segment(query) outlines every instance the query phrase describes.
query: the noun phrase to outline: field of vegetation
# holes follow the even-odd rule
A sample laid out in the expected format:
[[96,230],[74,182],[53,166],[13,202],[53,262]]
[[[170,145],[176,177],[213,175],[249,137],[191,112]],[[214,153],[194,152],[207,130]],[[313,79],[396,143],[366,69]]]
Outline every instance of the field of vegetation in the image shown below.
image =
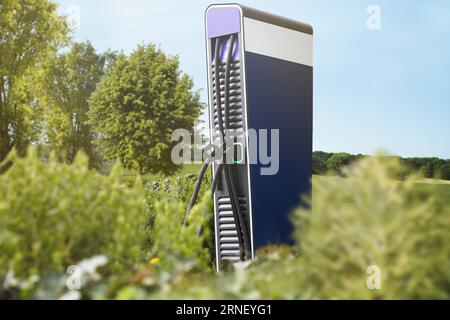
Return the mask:
[[[108,299],[207,298],[288,299],[351,298],[366,299],[450,298],[450,206],[450,184],[440,182],[432,183],[413,176],[401,182],[392,177],[402,168],[397,160],[384,157],[365,158],[344,169],[341,176],[313,176],[312,212],[299,208],[292,212],[292,222],[295,226],[294,237],[297,243],[294,247],[271,247],[260,249],[256,261],[231,266],[220,274],[214,272],[211,195],[204,188],[202,198],[193,210],[186,228],[181,225],[195,178],[191,173],[196,167],[187,168],[187,172],[165,178],[150,177],[138,178],[131,186],[124,181],[124,171],[116,164],[107,177],[88,168],[87,158],[80,154],[71,165],[61,163],[54,159],[44,163],[40,160],[33,148],[26,158],[20,158],[13,154],[7,158],[14,163],[0,178],[0,298]],[[381,276],[379,289],[367,289],[369,266],[379,267]],[[82,276],[77,288],[70,290],[73,277],[71,266]]]

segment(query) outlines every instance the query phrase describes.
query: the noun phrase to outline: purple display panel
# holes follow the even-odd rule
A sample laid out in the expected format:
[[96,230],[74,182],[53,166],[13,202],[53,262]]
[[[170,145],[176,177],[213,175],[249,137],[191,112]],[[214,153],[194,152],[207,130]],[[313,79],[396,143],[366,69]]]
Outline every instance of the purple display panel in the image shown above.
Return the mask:
[[240,11],[238,7],[234,7],[212,6],[207,11],[207,30],[208,38],[213,38],[221,36],[235,33],[239,33],[241,31],[240,16]]

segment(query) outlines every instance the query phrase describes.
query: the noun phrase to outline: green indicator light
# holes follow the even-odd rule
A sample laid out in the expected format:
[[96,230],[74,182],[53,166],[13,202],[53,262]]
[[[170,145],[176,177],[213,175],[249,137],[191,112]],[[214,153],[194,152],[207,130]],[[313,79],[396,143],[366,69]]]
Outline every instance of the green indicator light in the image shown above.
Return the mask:
[[243,157],[244,153],[243,148],[244,150],[242,143],[238,142],[237,142],[233,145],[234,147],[234,151],[235,159],[232,160],[232,164],[240,164],[244,162],[244,158]]

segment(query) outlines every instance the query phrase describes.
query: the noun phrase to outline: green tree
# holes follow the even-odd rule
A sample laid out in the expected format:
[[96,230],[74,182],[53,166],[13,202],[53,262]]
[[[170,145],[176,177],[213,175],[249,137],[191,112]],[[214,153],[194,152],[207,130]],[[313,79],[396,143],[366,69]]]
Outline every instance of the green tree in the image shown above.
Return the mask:
[[348,165],[353,159],[352,155],[348,154],[350,153],[340,152],[342,153],[336,153],[331,156],[327,161],[327,166],[328,170],[336,173],[341,174],[341,170],[343,167]]
[[420,170],[420,174],[425,178],[433,178],[434,172],[434,170],[432,162],[429,162],[421,166]]
[[38,100],[40,78],[44,61],[50,56],[54,54],[67,37],[67,26],[65,18],[57,15],[57,5],[51,1],[43,0],[1,0],[0,5],[0,135],[0,161],[4,159],[12,148],[16,148],[22,154],[30,142],[37,139],[40,128],[40,117],[42,113]]
[[[433,178],[440,178],[439,176],[440,172],[439,171],[441,166],[445,164],[446,162],[445,160],[437,158],[434,158],[433,162],[432,160],[433,172]],[[450,161],[449,162],[450,164]]]
[[91,43],[88,41],[84,43],[76,43],[72,44],[70,51],[59,55],[51,64],[48,75],[48,93],[51,99],[47,122],[47,138],[52,149],[69,163],[73,161],[77,152],[81,150],[88,155],[91,165],[98,163],[99,156],[93,144],[94,134],[88,122],[89,98],[104,75],[108,59],[108,54],[97,54]]
[[332,155],[332,153],[328,153],[320,151],[315,151],[312,156],[313,164],[313,174],[325,174],[327,171],[327,161]]
[[130,264],[142,262],[147,258],[145,251],[146,233],[144,229],[146,213],[142,183],[138,180],[133,188],[124,187],[121,178],[123,174],[117,164],[108,177],[88,169],[88,158],[80,152],[71,165],[61,163],[52,157],[46,163],[39,160],[35,149],[29,147],[28,156],[19,159],[14,151],[6,157],[15,163],[10,170],[0,176],[0,279],[11,270],[15,276],[24,277],[35,274],[42,276],[52,272],[65,272],[68,266],[96,255],[105,255],[109,261],[109,266],[117,271],[126,269]]
[[448,180],[450,180],[450,163],[446,163],[440,167],[440,175],[441,179]]
[[193,82],[186,74],[180,75],[178,57],[169,57],[153,45],[140,46],[128,56],[120,54],[102,82],[97,87],[90,100],[91,106],[89,113],[89,120],[99,135],[98,142],[103,149],[108,159],[120,159],[124,166],[137,169],[137,174],[161,172],[166,174],[174,172],[178,167],[172,163],[170,156],[175,142],[170,141],[173,130],[180,128],[191,130],[201,111],[201,104],[199,100],[199,94],[192,92]]

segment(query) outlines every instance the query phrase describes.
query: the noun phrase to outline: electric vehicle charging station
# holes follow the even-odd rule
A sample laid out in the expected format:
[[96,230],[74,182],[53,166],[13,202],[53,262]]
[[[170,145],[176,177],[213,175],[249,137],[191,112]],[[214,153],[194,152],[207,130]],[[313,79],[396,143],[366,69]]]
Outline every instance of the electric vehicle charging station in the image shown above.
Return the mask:
[[[301,204],[301,197],[309,196],[311,191],[312,163],[313,66],[312,61],[313,28],[306,24],[236,4],[219,4],[208,6],[205,16],[211,143],[217,145],[220,137],[225,136],[227,131],[234,131],[234,136],[231,142],[236,155],[231,163],[212,163],[212,171],[218,182],[214,192],[215,239],[216,247],[216,267],[218,271],[225,261],[237,262],[254,258],[256,249],[269,244],[292,243],[292,228],[289,218],[292,209]],[[270,153],[278,152],[278,171],[263,175],[265,164],[250,160],[258,158],[258,151],[249,140],[251,130],[258,132],[262,130],[278,130],[278,141],[269,141],[267,149]]]

